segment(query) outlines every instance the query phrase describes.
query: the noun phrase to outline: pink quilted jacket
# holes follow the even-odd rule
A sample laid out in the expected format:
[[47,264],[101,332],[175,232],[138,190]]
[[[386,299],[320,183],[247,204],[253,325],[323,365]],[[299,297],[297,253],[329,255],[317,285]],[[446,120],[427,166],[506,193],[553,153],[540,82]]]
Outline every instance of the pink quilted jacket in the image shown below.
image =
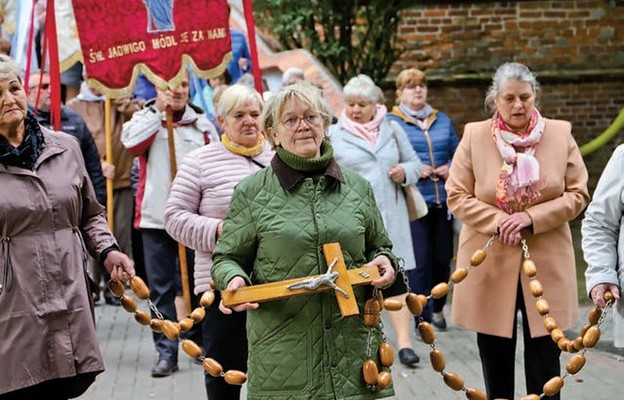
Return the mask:
[[[165,229],[175,240],[196,251],[194,277],[195,293],[199,294],[209,289],[210,281],[210,271],[213,263],[212,254],[216,241],[216,231],[219,224],[224,218],[235,187],[242,179],[258,171],[261,167],[248,158],[233,153],[225,148],[221,142],[214,142],[190,153],[186,156],[174,180],[165,210]],[[257,162],[268,167],[274,153],[267,142],[262,154],[253,159]]]

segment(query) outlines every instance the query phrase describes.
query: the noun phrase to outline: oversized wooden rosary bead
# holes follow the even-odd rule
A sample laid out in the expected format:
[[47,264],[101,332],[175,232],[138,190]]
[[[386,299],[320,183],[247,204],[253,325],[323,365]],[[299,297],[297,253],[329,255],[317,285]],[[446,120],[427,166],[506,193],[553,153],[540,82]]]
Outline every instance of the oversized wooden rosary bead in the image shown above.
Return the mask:
[[379,345],[378,351],[380,363],[383,367],[391,367],[394,362],[394,355],[392,347],[388,342],[384,342]]
[[379,392],[383,390],[389,386],[392,380],[391,374],[387,371],[383,371],[378,375],[377,380],[377,382],[375,386],[375,391]]
[[431,296],[436,299],[440,298],[444,296],[448,293],[449,289],[449,287],[448,283],[444,282],[438,284],[431,289]]
[[535,394],[529,394],[529,395],[522,397],[522,399],[520,400],[540,400],[540,396]]
[[536,276],[537,272],[537,268],[533,260],[529,259],[525,259],[522,263],[522,267],[524,272],[527,277],[532,278]]
[[583,338],[583,344],[586,348],[590,348],[594,346],[596,346],[595,345],[599,339],[601,334],[600,328],[597,326],[591,326],[584,335]]
[[364,311],[363,319],[366,326],[370,328],[378,325],[380,320],[380,312],[379,303],[377,298],[371,298],[366,301]]
[[108,288],[112,294],[113,293],[115,296],[119,297],[123,296],[125,292],[125,287],[122,282],[110,280],[108,284]]
[[579,335],[581,337],[583,337],[587,331],[591,326],[592,325],[586,324],[581,328]]
[[537,310],[540,315],[545,316],[550,312],[550,308],[548,303],[545,299],[541,298],[536,301],[536,306]]
[[205,371],[209,374],[214,377],[219,377],[223,372],[223,368],[220,363],[219,363],[215,360],[211,358],[205,358],[202,363],[202,365]]
[[215,298],[215,294],[213,290],[209,290],[205,292],[201,295],[200,301],[200,305],[203,307],[210,307],[214,301]]
[[446,385],[453,390],[458,391],[463,389],[464,387],[464,382],[458,375],[451,373],[446,372],[444,373],[443,374],[443,379]]
[[546,330],[550,333],[555,329],[558,327],[556,320],[552,317],[549,316],[544,318],[543,323]]
[[565,338],[565,334],[564,333],[561,329],[557,328],[555,328],[550,332],[552,340],[556,343],[563,338]]
[[192,328],[194,324],[194,320],[191,318],[185,318],[180,321],[179,322],[180,330],[184,332],[188,331]]
[[223,377],[225,381],[229,384],[234,385],[241,385],[245,383],[247,379],[247,378],[246,374],[240,371],[234,370],[229,370],[227,371],[226,371]]
[[476,251],[475,251],[471,257],[469,262],[471,266],[475,267],[480,265],[485,259],[487,255],[485,251],[481,249],[480,249]]
[[369,359],[363,363],[362,371],[365,382],[369,385],[374,385],[377,383],[379,374],[378,369],[376,364],[373,360]]
[[161,333],[162,331],[162,327],[164,323],[164,321],[160,319],[154,318],[150,320],[150,326],[153,331]]
[[129,283],[131,289],[139,299],[143,300],[147,300],[150,295],[150,290],[142,279],[138,276],[134,276]]
[[543,391],[546,396],[553,396],[560,391],[564,384],[564,381],[562,377],[558,376],[552,378],[547,382],[545,383],[543,387]]
[[162,325],[162,332],[169,340],[176,341],[179,339],[180,330],[179,329],[174,322],[169,320],[165,320]]
[[532,279],[529,283],[529,288],[531,292],[534,297],[538,298],[543,295],[543,287],[540,281],[536,279]]
[[445,359],[443,353],[439,350],[435,349],[430,352],[430,361],[433,369],[437,372],[443,372],[446,366],[445,361]]
[[388,299],[384,300],[384,308],[390,311],[396,311],[400,310],[403,306],[403,302],[399,300],[395,299]]
[[566,368],[567,372],[573,375],[580,371],[583,367],[585,365],[586,359],[584,355],[582,354],[577,354],[570,359],[566,365]]
[[470,400],[487,400],[487,396],[486,393],[478,389],[474,388],[466,388],[465,394],[467,399]]
[[567,351],[567,347],[570,342],[570,340],[565,337],[564,337],[557,342],[557,345],[561,351]]
[[193,359],[197,359],[201,357],[202,353],[201,349],[194,341],[186,339],[187,340],[182,340],[182,343],[181,343],[183,351]]
[[205,316],[206,313],[204,309],[200,307],[194,309],[190,315],[190,317],[196,324],[201,322]]
[[598,322],[602,314],[602,312],[599,308],[595,307],[590,310],[590,311],[588,315],[588,321],[590,325],[597,325]]
[[385,303],[383,295],[381,290],[377,290],[376,297],[377,301],[378,301],[380,313],[384,308],[384,303]]
[[468,273],[468,269],[466,268],[458,267],[453,273],[450,278],[451,282],[455,284],[457,284],[461,282],[467,277]]
[[573,344],[574,348],[578,351],[582,350],[586,347],[583,344],[583,338],[580,336],[573,340]]
[[144,325],[150,325],[151,323],[151,316],[146,312],[140,310],[136,310],[134,315],[135,319],[139,324]]
[[610,290],[606,290],[604,293],[603,298],[606,301],[604,302],[609,302],[613,300],[614,298],[612,292]]
[[406,297],[405,301],[410,312],[415,316],[420,316],[422,313],[423,309],[423,305],[420,299],[419,300],[419,296],[414,293],[409,293]]
[[132,298],[127,296],[121,296],[120,301],[122,306],[126,311],[130,313],[134,313],[137,309],[137,305],[136,301]]
[[574,344],[574,340],[568,340],[565,351],[572,354],[572,353],[576,353],[579,351],[575,348]]
[[418,331],[420,336],[424,343],[428,344],[432,344],[435,340],[435,334],[432,325],[429,323],[424,321],[419,323],[418,327]]

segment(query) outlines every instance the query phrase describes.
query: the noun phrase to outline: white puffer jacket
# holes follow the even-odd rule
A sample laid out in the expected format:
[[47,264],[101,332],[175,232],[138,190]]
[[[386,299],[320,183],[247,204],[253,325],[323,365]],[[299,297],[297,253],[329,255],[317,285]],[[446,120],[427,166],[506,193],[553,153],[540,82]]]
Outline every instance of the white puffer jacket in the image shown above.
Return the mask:
[[[594,193],[592,201],[586,211],[582,226],[582,245],[585,259],[588,265],[585,275],[588,295],[593,287],[600,283],[606,283],[619,285],[621,295],[623,294],[624,282],[624,176],[624,144],[616,148],[602,175]],[[623,301],[619,300],[614,317],[614,346],[619,347],[624,347],[624,310]]]

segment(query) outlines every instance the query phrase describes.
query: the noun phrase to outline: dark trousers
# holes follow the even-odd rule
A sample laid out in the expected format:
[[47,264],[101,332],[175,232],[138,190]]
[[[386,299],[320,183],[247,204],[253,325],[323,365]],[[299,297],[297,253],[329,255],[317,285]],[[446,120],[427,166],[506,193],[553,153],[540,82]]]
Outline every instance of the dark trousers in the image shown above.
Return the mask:
[[[453,251],[453,221],[446,206],[440,207],[429,207],[428,215],[410,223],[413,248],[416,261],[416,268],[409,271],[410,290],[419,294],[429,295],[431,288],[440,282],[448,282],[450,275],[450,263]],[[427,321],[431,320],[432,312],[441,312],[446,302],[446,296],[430,300],[422,314],[422,318]]]
[[[515,354],[517,337],[516,325],[517,321],[517,311],[521,310],[523,325],[525,378],[527,394],[541,394],[544,384],[553,377],[560,375],[560,350],[552,340],[550,336],[531,338],[521,286],[519,284],[516,302],[516,315],[514,321],[512,338],[507,338],[479,333],[477,335],[477,339],[488,398],[490,400],[498,398],[514,399]],[[559,393],[554,396],[544,398],[559,400],[561,395]]]
[[[174,299],[181,291],[181,281],[178,264],[178,244],[164,230],[154,229],[141,229],[141,234],[146,272],[150,291],[150,298],[166,320],[177,321]],[[178,361],[178,342],[169,340],[161,333],[153,332],[153,337],[160,359]],[[198,302],[197,296],[193,295],[194,251],[186,249],[188,265],[189,282],[191,294],[191,306],[196,306]]]
[[[217,291],[213,305],[206,310],[206,315],[202,327],[203,341],[205,349],[204,355],[213,359],[220,363],[225,371],[235,369],[243,372],[247,372],[247,358],[248,348],[246,332],[246,312],[234,312],[230,315],[223,314],[218,308],[221,297]],[[207,394],[209,400],[240,400],[241,385],[229,385],[221,376],[216,378],[206,373],[205,378],[205,383]]]

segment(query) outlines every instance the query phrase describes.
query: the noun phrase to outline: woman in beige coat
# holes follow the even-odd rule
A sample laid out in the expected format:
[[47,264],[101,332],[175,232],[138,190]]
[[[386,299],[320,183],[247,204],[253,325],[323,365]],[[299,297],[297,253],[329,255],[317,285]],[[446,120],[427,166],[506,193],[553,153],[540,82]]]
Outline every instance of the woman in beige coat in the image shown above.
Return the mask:
[[97,201],[76,139],[66,134],[42,128],[31,113],[27,112],[25,92],[21,82],[19,66],[7,56],[0,57],[0,269],[0,399],[66,399],[80,396],[104,368],[96,336],[92,301],[88,285],[86,252],[100,259],[115,280],[127,279],[134,274],[132,263],[119,249],[106,223],[104,209]]
[[471,254],[483,247],[491,236],[498,233],[498,238],[488,250],[485,262],[471,272],[465,281],[455,287],[452,309],[453,323],[476,331],[488,398],[513,398],[517,311],[522,311],[526,384],[527,393],[541,394],[544,382],[560,373],[559,350],[545,329],[528,286],[528,279],[521,270],[522,252],[520,241],[524,238],[539,271],[537,277],[544,286],[544,296],[550,304],[550,313],[563,331],[574,324],[578,316],[578,308],[574,253],[568,221],[575,218],[588,204],[587,172],[577,146],[571,134],[571,125],[567,122],[543,118],[535,108],[540,92],[535,76],[524,65],[508,62],[497,69],[486,98],[486,105],[493,113],[493,117],[485,121],[467,124],[450,170],[450,177],[446,184],[449,208],[464,224],[460,233],[457,266],[468,266]]

